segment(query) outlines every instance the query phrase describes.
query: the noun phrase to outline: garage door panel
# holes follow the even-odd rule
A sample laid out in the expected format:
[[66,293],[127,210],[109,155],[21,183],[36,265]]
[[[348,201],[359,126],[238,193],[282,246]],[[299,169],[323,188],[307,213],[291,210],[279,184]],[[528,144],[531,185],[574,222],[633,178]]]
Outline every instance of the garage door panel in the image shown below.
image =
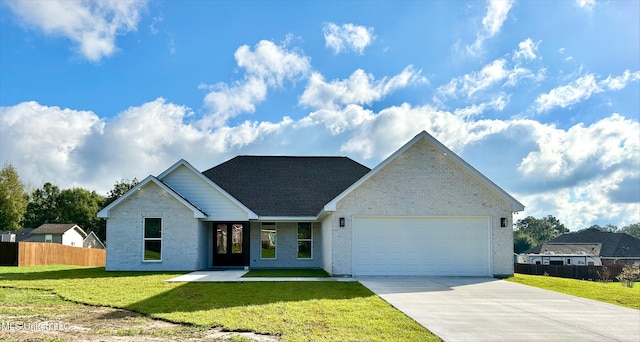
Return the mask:
[[355,217],[353,230],[354,246],[353,266],[355,275],[455,275],[486,276],[490,275],[490,250],[489,221],[488,217],[376,217]]

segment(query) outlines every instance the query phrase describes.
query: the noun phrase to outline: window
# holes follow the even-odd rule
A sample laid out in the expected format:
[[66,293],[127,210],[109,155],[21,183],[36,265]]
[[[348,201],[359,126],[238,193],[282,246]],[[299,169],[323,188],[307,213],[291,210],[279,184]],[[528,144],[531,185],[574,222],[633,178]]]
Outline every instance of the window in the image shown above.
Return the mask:
[[303,223],[298,223],[298,230],[297,234],[298,244],[298,250],[297,257],[300,259],[312,259],[312,224],[308,222]]
[[45,242],[48,243],[52,243],[52,234],[46,234],[45,237]]
[[277,231],[275,223],[265,223],[267,222],[261,224],[261,259],[276,259],[277,237]]
[[144,218],[144,261],[161,261],[161,245],[162,243],[161,238],[162,234],[161,229],[162,227],[161,218]]

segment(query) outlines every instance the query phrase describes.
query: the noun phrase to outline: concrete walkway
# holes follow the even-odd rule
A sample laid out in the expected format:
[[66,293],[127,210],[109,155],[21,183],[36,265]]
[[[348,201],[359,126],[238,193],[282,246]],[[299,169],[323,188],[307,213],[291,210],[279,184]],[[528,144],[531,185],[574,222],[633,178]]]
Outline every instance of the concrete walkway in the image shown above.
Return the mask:
[[414,319],[445,341],[625,341],[636,342],[640,341],[640,311],[618,306],[491,278],[439,277],[357,277],[358,281],[398,309]]
[[357,281],[352,278],[320,277],[248,277],[242,278],[249,271],[243,270],[227,269],[229,270],[199,271],[190,273],[166,280],[166,282],[275,282],[298,281]]

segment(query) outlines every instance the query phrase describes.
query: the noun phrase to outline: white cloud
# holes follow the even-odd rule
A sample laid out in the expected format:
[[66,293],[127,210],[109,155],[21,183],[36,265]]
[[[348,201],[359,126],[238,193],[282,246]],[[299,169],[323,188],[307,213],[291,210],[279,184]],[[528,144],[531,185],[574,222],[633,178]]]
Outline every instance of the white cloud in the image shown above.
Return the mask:
[[526,59],[531,60],[537,58],[536,53],[541,40],[534,44],[531,38],[527,38],[527,39],[519,43],[518,49],[514,54],[514,59]]
[[310,68],[310,62],[308,57],[291,50],[286,50],[286,46],[279,46],[272,42],[267,40],[262,40],[255,46],[253,52],[248,45],[244,45],[237,49],[234,55],[237,62],[238,66],[244,68],[249,75],[263,79],[269,86],[281,86],[284,80],[295,80],[299,77],[307,73]]
[[587,10],[590,11],[592,10],[596,3],[596,1],[594,0],[577,0],[575,1],[578,6],[579,7]]
[[[8,161],[18,168],[21,177],[33,182],[52,181],[58,180],[70,184],[79,184],[74,181],[82,171],[82,162],[74,159],[74,154],[86,141],[93,134],[102,130],[104,124],[93,112],[42,106],[35,102],[25,102],[9,107],[0,107],[0,151],[3,161]],[[41,184],[32,184],[38,186]]]
[[347,50],[352,50],[359,54],[363,54],[365,48],[371,44],[376,36],[373,34],[374,28],[356,25],[350,23],[339,26],[334,23],[328,23],[323,26],[323,31],[325,39],[325,45],[337,54]]
[[79,53],[89,60],[95,62],[111,55],[116,51],[115,39],[117,35],[121,35],[136,30],[140,15],[140,11],[146,6],[146,0],[83,1],[69,0],[47,0],[45,1],[8,1],[7,3],[12,10],[26,25],[35,27],[41,30],[46,34],[66,37],[78,45]]
[[213,86],[202,85],[199,87],[211,89],[204,99],[205,106],[210,112],[200,120],[200,125],[206,129],[222,127],[230,117],[234,117],[241,113],[254,113],[257,105],[266,99],[269,87],[282,87],[285,80],[294,82],[300,79],[310,71],[310,63],[308,57],[291,50],[287,50],[285,46],[279,46],[270,41],[262,40],[252,50],[249,46],[244,45],[238,48],[234,55],[238,65],[245,70],[243,80],[234,82],[231,86],[225,83],[219,83]]
[[624,71],[623,75],[616,77],[612,77],[610,74],[606,79],[599,82],[599,84],[603,89],[610,90],[619,90],[625,88],[629,82],[636,81],[640,80],[640,71],[632,73],[628,70]]
[[498,59],[486,65],[479,71],[475,71],[453,79],[445,85],[438,87],[437,94],[444,98],[451,97],[465,96],[470,98],[477,94],[494,86],[499,84],[512,86],[516,85],[519,80],[526,77],[530,77],[535,78],[528,69],[520,67],[509,68],[508,63],[506,59]]
[[582,124],[578,124],[566,130],[559,129],[548,126],[539,126],[534,133],[537,138],[538,150],[530,152],[522,161],[518,169],[525,177],[535,177],[537,181],[543,182],[551,180],[562,185],[568,182],[578,182],[582,179],[596,176],[604,171],[610,171],[620,167],[634,167],[640,175],[640,123],[615,114],[586,127]]
[[467,52],[474,56],[479,54],[482,50],[482,45],[485,40],[491,38],[499,32],[514,2],[513,0],[487,0],[487,12],[482,21],[483,27],[476,35],[476,41],[471,45],[467,46]]
[[365,73],[361,68],[352,73],[348,79],[342,80],[334,80],[329,83],[325,82],[324,78],[320,73],[314,72],[310,77],[309,82],[300,98],[300,104],[316,108],[324,108],[334,110],[342,106],[350,104],[369,104],[380,99],[398,89],[403,88],[411,84],[422,83],[426,82],[426,78],[420,76],[420,71],[408,66],[401,73],[390,78],[383,78],[379,80],[375,80],[374,75]]
[[542,94],[536,98],[535,103],[536,110],[538,113],[550,110],[555,107],[559,107],[564,108],[572,105],[589,98],[594,94],[610,90],[619,90],[625,87],[630,82],[640,80],[640,72],[631,73],[627,69],[621,76],[615,77],[610,76],[606,79],[598,82],[594,74],[588,74],[577,79],[566,85],[555,88],[551,90],[546,94]]

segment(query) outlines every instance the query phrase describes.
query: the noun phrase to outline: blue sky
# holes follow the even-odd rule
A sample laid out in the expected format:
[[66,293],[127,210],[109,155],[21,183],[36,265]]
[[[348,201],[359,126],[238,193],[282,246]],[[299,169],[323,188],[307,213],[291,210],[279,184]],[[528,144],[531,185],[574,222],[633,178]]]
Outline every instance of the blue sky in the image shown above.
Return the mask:
[[24,182],[34,189],[49,180],[62,187],[81,186],[105,194],[118,179],[156,175],[183,157],[202,171],[238,154],[305,155],[347,155],[371,168],[422,130],[426,130],[526,205],[528,209],[515,217],[554,215],[573,230],[596,224],[624,225],[640,221],[640,1],[405,1],[401,2],[249,1],[49,1],[0,1],[0,161],[14,164]]

